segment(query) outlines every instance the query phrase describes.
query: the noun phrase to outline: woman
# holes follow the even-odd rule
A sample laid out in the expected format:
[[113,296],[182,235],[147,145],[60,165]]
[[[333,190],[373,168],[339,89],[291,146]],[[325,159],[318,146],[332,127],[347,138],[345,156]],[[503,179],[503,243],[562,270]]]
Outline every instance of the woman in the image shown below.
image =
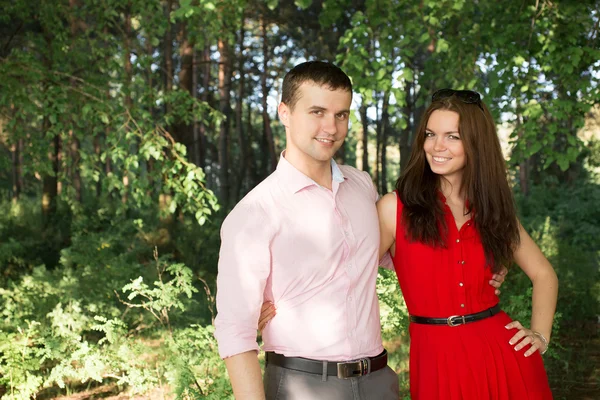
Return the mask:
[[[410,381],[412,399],[552,399],[540,353],[546,352],[550,338],[557,296],[558,281],[552,267],[518,221],[493,118],[477,92],[444,89],[435,93],[418,129],[409,162],[397,185],[397,191],[384,196],[378,203],[381,236],[380,255],[390,250],[411,321]],[[494,272],[515,261],[533,282],[533,311],[530,329],[511,319],[498,308],[498,299],[488,282]]]

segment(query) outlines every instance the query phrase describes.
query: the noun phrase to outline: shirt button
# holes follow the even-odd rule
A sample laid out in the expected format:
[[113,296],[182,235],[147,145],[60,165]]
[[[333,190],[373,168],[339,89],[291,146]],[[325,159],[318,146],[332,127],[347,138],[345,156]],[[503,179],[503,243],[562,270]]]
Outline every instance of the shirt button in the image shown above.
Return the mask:
[[459,264],[465,264],[465,262],[466,261],[463,260],[459,261]]
[[456,242],[459,243],[460,241],[460,239],[457,239]]
[[463,304],[461,304],[461,308],[464,308],[466,306]]
[[352,296],[349,296],[348,299],[349,302],[352,302],[353,299]]
[[460,287],[463,287],[463,283],[461,281],[459,284]]
[[348,264],[348,268],[352,268],[352,264]]
[[350,234],[346,231],[344,231],[344,236],[348,237],[349,235]]

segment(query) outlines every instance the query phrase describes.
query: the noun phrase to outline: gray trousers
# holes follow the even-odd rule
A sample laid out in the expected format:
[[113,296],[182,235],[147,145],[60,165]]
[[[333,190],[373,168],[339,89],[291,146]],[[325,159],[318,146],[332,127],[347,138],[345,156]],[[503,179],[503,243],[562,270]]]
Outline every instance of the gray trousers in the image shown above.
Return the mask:
[[334,376],[325,376],[292,370],[269,364],[266,368],[264,376],[264,387],[267,400],[399,400],[399,387],[398,376],[389,366],[364,376],[345,379],[341,379]]

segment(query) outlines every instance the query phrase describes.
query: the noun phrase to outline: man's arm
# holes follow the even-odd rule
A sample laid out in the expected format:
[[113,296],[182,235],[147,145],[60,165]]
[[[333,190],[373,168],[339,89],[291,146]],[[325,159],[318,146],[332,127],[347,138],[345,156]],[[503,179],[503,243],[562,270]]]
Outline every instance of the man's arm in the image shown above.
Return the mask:
[[265,400],[265,395],[262,380],[261,372],[256,352],[254,351],[248,351],[225,359],[225,363],[227,368],[234,394],[237,400]]
[[243,205],[235,208],[224,221],[221,231],[221,246],[219,257],[217,284],[217,316],[215,320],[215,336],[218,342],[220,355],[225,361],[236,399],[264,399],[265,397],[257,355],[259,348],[256,339],[256,332],[266,284],[270,274],[270,252],[271,230],[265,213],[259,207]]

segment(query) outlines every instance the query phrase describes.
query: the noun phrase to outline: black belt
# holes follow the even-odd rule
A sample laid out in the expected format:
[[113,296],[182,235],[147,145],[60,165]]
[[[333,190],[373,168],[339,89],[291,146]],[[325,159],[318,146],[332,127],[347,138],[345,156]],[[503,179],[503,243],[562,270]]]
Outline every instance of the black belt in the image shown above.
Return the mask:
[[410,321],[415,323],[424,324],[443,325],[447,325],[452,327],[477,321],[490,317],[496,314],[501,311],[500,305],[498,304],[493,307],[480,312],[466,315],[457,315],[451,316],[447,318],[432,318],[410,315]]
[[374,357],[368,357],[353,361],[343,362],[335,362],[315,360],[298,357],[287,357],[283,355],[272,352],[266,352],[266,364],[271,364],[285,368],[323,376],[326,363],[327,376],[336,376],[342,379],[366,375],[370,373],[381,369],[387,367],[387,352],[385,349],[382,353]]

